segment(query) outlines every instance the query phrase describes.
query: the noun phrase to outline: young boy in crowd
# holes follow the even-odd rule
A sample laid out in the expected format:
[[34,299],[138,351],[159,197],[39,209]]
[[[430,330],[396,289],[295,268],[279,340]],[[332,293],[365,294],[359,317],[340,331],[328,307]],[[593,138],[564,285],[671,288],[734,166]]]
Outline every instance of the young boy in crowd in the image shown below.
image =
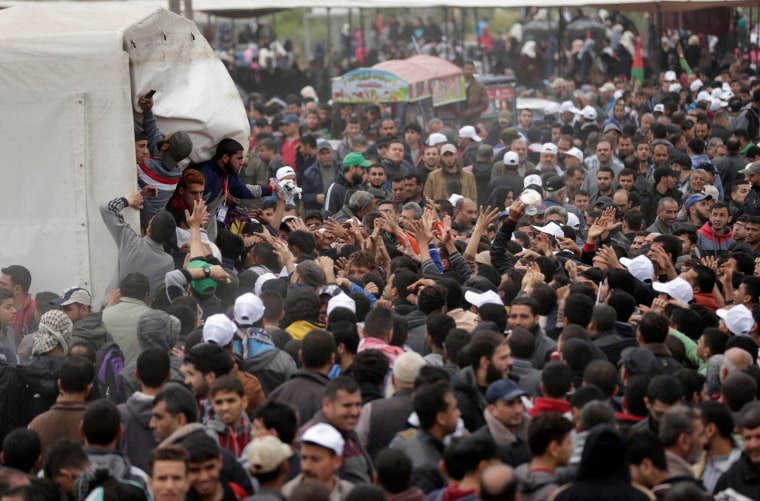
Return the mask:
[[251,429],[251,423],[244,410],[247,404],[247,400],[242,383],[235,377],[228,374],[217,379],[211,387],[210,398],[213,408],[213,413],[207,423],[208,428],[216,432],[221,447],[227,449],[239,458],[249,441]]

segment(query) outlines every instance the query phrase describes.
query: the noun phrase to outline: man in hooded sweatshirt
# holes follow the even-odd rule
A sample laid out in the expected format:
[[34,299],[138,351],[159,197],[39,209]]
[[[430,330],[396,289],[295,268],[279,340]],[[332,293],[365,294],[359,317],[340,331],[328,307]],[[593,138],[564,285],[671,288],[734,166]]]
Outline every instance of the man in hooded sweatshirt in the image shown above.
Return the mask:
[[618,501],[654,501],[654,495],[646,489],[632,481],[626,451],[625,440],[621,432],[606,423],[595,427],[591,430],[587,438],[576,480],[572,483],[560,488],[553,496],[554,501],[568,501],[596,499],[614,499]]
[[137,359],[136,378],[140,381],[141,389],[129,397],[125,403],[118,406],[123,424],[124,436],[119,445],[119,450],[125,454],[132,464],[147,472],[149,453],[157,444],[150,426],[153,399],[162,389],[171,376],[170,367],[170,358],[167,352],[157,349],[147,349],[141,353]]
[[111,476],[117,479],[135,481],[146,489],[148,478],[146,473],[138,468],[131,465],[124,455],[117,450],[117,444],[123,436],[123,428],[119,411],[115,404],[107,400],[99,400],[88,405],[84,413],[80,427],[80,434],[84,443],[84,450],[90,462],[90,467],[84,475],[89,476],[102,469],[107,470]]
[[571,437],[572,423],[556,412],[547,412],[538,416],[531,421],[528,432],[528,440],[532,455],[532,460],[519,466],[515,471],[520,487],[522,501],[537,501],[548,499],[550,495],[561,483],[556,472],[558,468],[568,464],[572,454],[573,448]]
[[[171,352],[178,340],[181,326],[179,319],[160,310],[151,310],[144,313],[138,321],[137,331],[138,345],[138,357],[144,351],[150,349],[157,349],[167,353]],[[119,397],[124,403],[133,394],[141,389],[141,385],[136,373],[137,363],[126,364],[119,374]],[[182,360],[170,356],[170,366],[171,380],[180,383],[184,383],[184,377],[180,371]]]

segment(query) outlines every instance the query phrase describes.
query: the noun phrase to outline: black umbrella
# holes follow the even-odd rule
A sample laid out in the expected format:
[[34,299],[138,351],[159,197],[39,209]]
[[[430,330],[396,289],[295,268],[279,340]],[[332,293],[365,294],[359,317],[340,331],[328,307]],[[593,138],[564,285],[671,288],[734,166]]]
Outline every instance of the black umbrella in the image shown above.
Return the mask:
[[595,20],[585,18],[583,19],[578,19],[568,24],[566,29],[567,35],[567,39],[569,43],[577,39],[585,40],[589,33],[594,40],[600,41],[604,40],[606,32],[605,26],[601,23]]
[[552,36],[556,35],[558,25],[555,23],[551,23],[546,20],[533,20],[523,25],[523,41],[527,40],[529,36],[533,38],[536,41],[544,40]]

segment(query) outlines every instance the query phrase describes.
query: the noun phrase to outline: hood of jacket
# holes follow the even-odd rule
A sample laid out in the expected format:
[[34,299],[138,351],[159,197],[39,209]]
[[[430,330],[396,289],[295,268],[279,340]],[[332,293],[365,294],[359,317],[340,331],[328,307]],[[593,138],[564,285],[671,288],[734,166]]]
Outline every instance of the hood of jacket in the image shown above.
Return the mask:
[[616,321],[614,325],[614,333],[626,338],[636,339],[635,331],[631,325],[627,323]]
[[527,494],[532,493],[548,485],[559,482],[558,481],[556,473],[547,472],[542,470],[532,471],[530,467],[530,463],[526,463],[519,466],[515,470],[515,476],[517,477],[520,487],[520,491]]
[[23,384],[28,387],[29,391],[33,394],[37,393],[44,398],[55,398],[59,392],[57,381],[60,376],[60,371],[62,366],[68,358],[67,356],[40,356],[33,359],[29,364],[17,366],[15,371],[16,375]]
[[132,416],[133,420],[146,430],[149,430],[149,423],[151,419],[153,398],[143,394],[141,392],[137,392],[127,399],[126,403],[124,405],[127,413]]
[[487,403],[477,384],[476,376],[471,366],[458,372],[453,379],[452,384],[454,389],[474,396],[479,401],[479,407],[484,409],[487,407]]
[[102,312],[96,312],[87,315],[76,322],[73,327],[72,338],[82,338],[87,340],[94,344],[97,350],[103,345],[113,340],[113,339],[102,320]]
[[141,352],[148,349],[158,349],[166,351],[171,351],[177,341],[179,336],[180,324],[179,320],[163,311],[157,310],[151,310],[142,314],[138,320],[137,331],[137,335],[139,346]]
[[104,475],[119,479],[130,479],[130,474],[131,466],[129,462],[124,456],[117,452],[85,447],[84,450],[87,455],[90,462],[90,467],[84,472],[77,477],[74,486],[74,499],[81,500],[85,500],[95,484],[101,483]]
[[627,457],[625,442],[622,434],[611,425],[603,424],[592,428],[587,436],[577,476],[577,482],[589,482],[609,484],[630,484],[631,480]]

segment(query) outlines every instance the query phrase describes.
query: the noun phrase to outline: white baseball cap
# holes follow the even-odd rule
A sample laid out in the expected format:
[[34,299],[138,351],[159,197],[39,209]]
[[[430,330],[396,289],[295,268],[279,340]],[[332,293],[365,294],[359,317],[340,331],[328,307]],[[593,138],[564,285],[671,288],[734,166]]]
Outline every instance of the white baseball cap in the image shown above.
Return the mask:
[[566,153],[566,155],[572,156],[576,158],[581,162],[583,162],[584,158],[583,152],[578,148],[576,147],[571,147]]
[[555,102],[551,102],[547,104],[546,104],[544,108],[544,115],[553,115],[559,112],[560,108],[559,104]]
[[677,80],[677,77],[675,71],[670,70],[672,71],[666,71],[664,78],[665,82],[672,82]]
[[710,109],[711,112],[714,112],[728,106],[728,102],[718,99],[716,99],[711,102]]
[[254,288],[255,295],[260,296],[262,291],[262,287],[264,283],[270,280],[277,279],[277,276],[270,272],[268,272],[263,274],[258,277],[255,283]]
[[748,336],[754,324],[754,320],[751,311],[742,304],[740,304],[729,309],[725,308],[718,309],[716,312],[717,316],[723,320],[726,326],[731,333],[737,336]]
[[287,176],[291,175],[296,177],[296,173],[292,167],[288,166],[283,166],[276,171],[276,177],[278,181],[284,180],[283,179]]
[[224,314],[215,314],[208,317],[204,323],[203,328],[203,339],[204,343],[212,342],[222,347],[226,346],[232,341],[237,330],[237,326]]
[[432,146],[447,142],[448,140],[446,136],[441,133],[437,132],[431,134],[427,139],[426,144]]
[[504,154],[503,161],[504,165],[516,166],[519,165],[519,156],[516,152],[510,151],[509,151]]
[[703,86],[703,82],[699,79],[695,79],[689,86],[689,88],[691,92],[695,92],[702,88]]
[[587,105],[581,110],[581,114],[585,120],[596,120],[598,115],[597,116],[597,112],[595,108],[589,105]]
[[675,92],[677,93],[681,91],[682,87],[679,83],[671,83],[668,89],[669,92]]
[[624,95],[624,91],[621,89],[617,89],[613,94],[613,98],[616,100],[622,99]]
[[697,101],[710,101],[713,99],[712,98],[709,92],[703,90],[698,93],[697,97]]
[[503,301],[498,293],[490,290],[480,293],[471,290],[467,290],[464,295],[466,301],[470,304],[479,308],[486,304],[495,304],[503,306]]
[[558,153],[558,149],[556,145],[552,143],[544,143],[541,148],[541,152],[542,154],[547,153],[556,155]]
[[665,112],[665,109],[664,104],[660,103],[658,104],[656,104],[653,109],[653,112],[658,113],[656,112],[663,113]]
[[303,434],[301,438],[302,443],[314,444],[323,447],[332,451],[339,456],[343,456],[345,442],[340,432],[332,426],[326,423],[318,423],[307,429]]
[[543,226],[539,226],[533,225],[530,227],[537,231],[551,235],[557,238],[564,238],[564,233],[560,226],[554,222],[550,222]]
[[681,278],[676,278],[665,283],[659,282],[655,282],[651,285],[655,291],[666,294],[672,298],[683,303],[688,304],[693,298],[693,290],[690,284],[685,280]]
[[271,435],[267,435],[256,438],[250,442],[247,453],[249,470],[252,474],[260,474],[272,472],[287,459],[294,455],[293,449],[287,444],[280,441],[280,439]]
[[572,101],[566,100],[568,101],[563,101],[559,106],[559,111],[560,113],[569,112],[577,113],[580,111],[573,105]]
[[480,142],[481,138],[478,136],[474,126],[468,125],[459,129],[458,134],[459,138],[468,138],[474,140],[472,141]]
[[580,220],[577,215],[571,212],[568,212],[568,216],[567,225],[576,230],[580,230]]
[[247,326],[252,325],[260,320],[263,316],[265,312],[265,307],[261,299],[257,296],[249,292],[237,297],[234,304],[234,318],[238,325],[243,326]]
[[340,293],[330,298],[328,302],[326,315],[327,313],[328,317],[332,311],[336,308],[340,307],[348,309],[355,313],[356,311],[356,307],[355,300],[346,294],[344,293]]
[[620,258],[620,263],[629,270],[628,271],[633,277],[642,282],[649,280],[649,281],[653,280],[654,274],[654,268],[652,262],[644,255],[640,255],[633,259],[625,257]]
[[532,174],[527,176],[524,178],[524,188],[526,188],[531,185],[534,185],[543,186],[542,180],[540,176],[536,174]]

